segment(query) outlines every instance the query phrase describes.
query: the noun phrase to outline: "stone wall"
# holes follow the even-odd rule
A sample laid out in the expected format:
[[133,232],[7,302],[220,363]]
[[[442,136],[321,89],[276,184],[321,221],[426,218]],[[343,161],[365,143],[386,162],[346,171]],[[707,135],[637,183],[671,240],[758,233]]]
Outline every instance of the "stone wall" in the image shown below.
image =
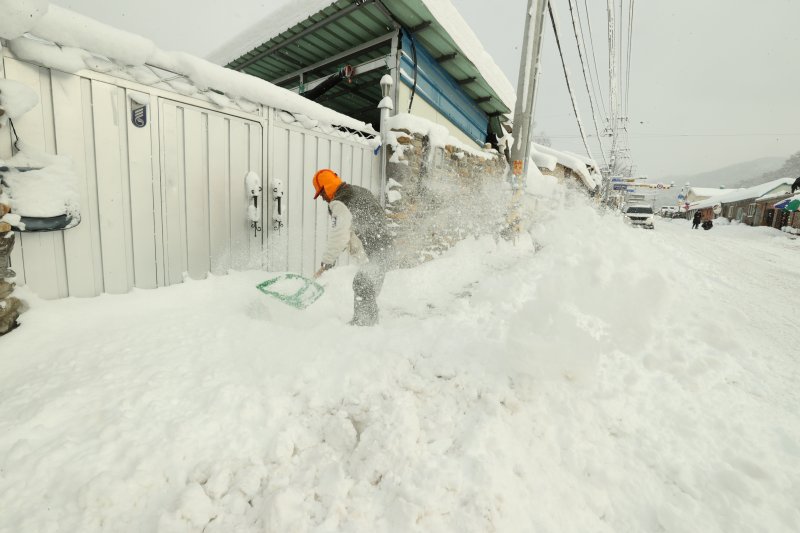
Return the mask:
[[[9,223],[0,220],[0,337],[16,327],[21,305],[20,301],[12,296],[14,284],[11,280],[16,274],[10,270],[10,256],[15,240],[15,235]],[[9,205],[0,202],[0,219],[10,210]]]
[[468,235],[490,232],[494,221],[508,207],[507,200],[502,200],[507,165],[504,156],[493,150],[486,150],[486,158],[470,153],[453,146],[433,146],[427,136],[405,130],[392,130],[396,141],[389,145],[387,209],[398,253],[398,261],[401,266],[412,266],[433,258]]

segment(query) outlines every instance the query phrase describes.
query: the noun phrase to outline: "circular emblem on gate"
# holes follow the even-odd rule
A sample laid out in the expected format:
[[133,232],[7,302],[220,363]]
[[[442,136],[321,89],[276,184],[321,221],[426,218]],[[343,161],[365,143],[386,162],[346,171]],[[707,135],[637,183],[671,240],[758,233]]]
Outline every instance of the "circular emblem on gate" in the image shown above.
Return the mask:
[[146,126],[147,122],[147,105],[133,105],[131,109],[131,121],[134,126],[138,128],[142,128]]

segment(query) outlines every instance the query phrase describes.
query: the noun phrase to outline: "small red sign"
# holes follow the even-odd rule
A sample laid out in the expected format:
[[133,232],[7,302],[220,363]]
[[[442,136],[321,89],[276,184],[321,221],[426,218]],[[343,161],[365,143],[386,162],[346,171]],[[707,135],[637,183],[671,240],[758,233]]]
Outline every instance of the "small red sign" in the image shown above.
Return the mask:
[[523,175],[524,168],[523,161],[521,160],[516,160],[514,161],[513,162],[513,171],[514,175],[519,176]]

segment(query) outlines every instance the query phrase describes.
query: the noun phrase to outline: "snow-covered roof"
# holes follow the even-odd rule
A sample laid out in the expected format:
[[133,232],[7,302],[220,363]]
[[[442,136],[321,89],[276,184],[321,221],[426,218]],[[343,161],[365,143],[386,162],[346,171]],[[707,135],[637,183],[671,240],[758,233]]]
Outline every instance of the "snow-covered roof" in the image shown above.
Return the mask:
[[148,39],[104,24],[56,5],[48,5],[40,0],[0,0],[0,38],[8,39],[8,48],[20,59],[67,72],[74,73],[86,69],[116,75],[148,85],[165,87],[173,91],[203,98],[221,106],[232,105],[254,112],[259,104],[282,110],[323,123],[374,133],[371,126],[309,100],[292,92],[255,77],[227,69],[183,52],[164,52]]
[[[472,62],[486,81],[508,108],[513,110],[516,99],[516,92],[506,76],[484,48],[480,40],[466,22],[450,0],[419,0],[448,34],[468,60]],[[335,4],[338,0],[275,0],[269,5],[274,9],[266,17],[210,54],[209,60],[222,65],[229,63],[329,6]],[[404,0],[394,0],[386,7],[391,10],[395,2],[400,2]]]
[[714,188],[694,187],[690,187],[689,194],[694,194],[695,196],[708,198],[737,191],[741,191],[743,189],[732,189]]
[[268,13],[249,28],[222,45],[208,55],[207,60],[220,65],[225,65],[237,58],[296,25],[314,14],[335,3],[338,0],[270,0]]
[[789,186],[793,183],[793,179],[789,178],[781,178],[751,187],[737,190],[729,192],[723,195],[718,195],[691,204],[689,209],[699,209],[708,207],[712,207],[717,204],[732,203],[749,199],[759,199],[767,196],[778,188],[785,185]]

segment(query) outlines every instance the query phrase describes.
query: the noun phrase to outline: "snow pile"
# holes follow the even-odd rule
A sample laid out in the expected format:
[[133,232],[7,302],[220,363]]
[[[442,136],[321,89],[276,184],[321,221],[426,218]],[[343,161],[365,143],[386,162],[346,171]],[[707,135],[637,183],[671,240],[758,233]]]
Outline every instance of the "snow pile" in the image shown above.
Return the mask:
[[19,37],[28,31],[48,10],[48,4],[47,0],[0,0],[0,31],[0,37],[7,39],[13,39]]
[[[427,136],[432,147],[439,147],[452,146],[472,155],[485,159],[492,159],[496,157],[496,152],[489,152],[470,146],[450,135],[448,128],[418,116],[406,113],[398,113],[397,115],[389,117],[387,122],[390,130],[405,130],[425,136]],[[397,146],[397,142],[392,144]]]
[[618,216],[592,210],[561,185],[534,190],[543,202],[531,221],[530,236],[513,245],[488,238],[464,241],[441,258],[417,268],[390,272],[380,298],[382,325],[372,329],[349,328],[354,267],[336,268],[322,277],[327,293],[302,313],[260,294],[253,286],[270,275],[254,271],[129,295],[44,302],[19,289],[31,306],[18,329],[3,339],[0,450],[0,530],[24,533],[51,530],[75,531],[242,532],[271,531],[436,532],[551,531],[790,532],[800,520],[795,488],[800,477],[800,423],[796,402],[797,357],[785,345],[795,334],[792,299],[771,296],[800,285],[800,241],[732,225],[694,233],[688,221],[664,220],[653,233],[627,228]]
[[11,209],[14,214],[25,217],[52,217],[67,214],[77,219],[80,213],[79,195],[77,188],[78,180],[72,168],[71,161],[68,157],[46,154],[30,148],[21,143],[21,151],[7,161],[0,160],[0,169],[2,169],[2,183],[10,198]]
[[39,101],[37,93],[25,84],[16,81],[4,79],[0,79],[0,107],[6,112],[0,116],[0,126],[5,125],[9,119],[16,119],[35,107]]

